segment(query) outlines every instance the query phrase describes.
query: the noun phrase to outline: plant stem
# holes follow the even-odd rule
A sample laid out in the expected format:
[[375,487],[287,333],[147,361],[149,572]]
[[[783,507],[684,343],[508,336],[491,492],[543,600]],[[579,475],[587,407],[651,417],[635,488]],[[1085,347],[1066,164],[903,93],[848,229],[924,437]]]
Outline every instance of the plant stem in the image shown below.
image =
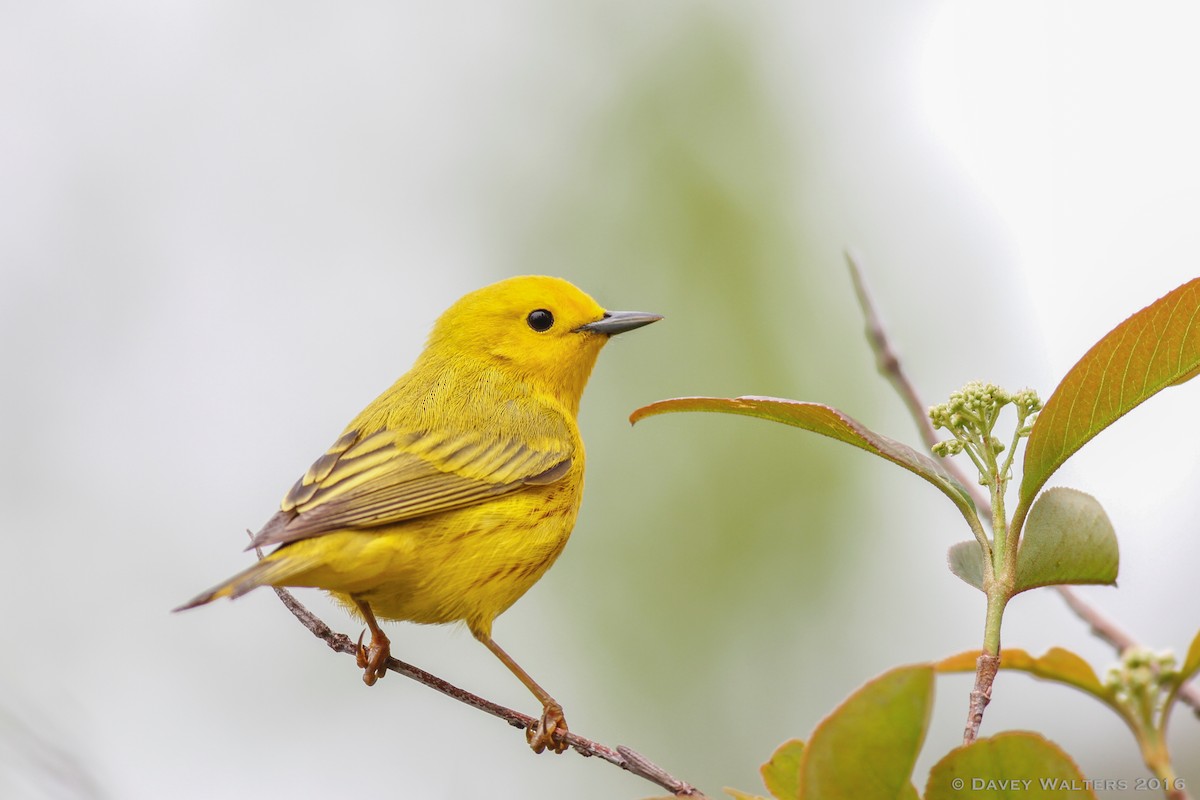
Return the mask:
[[[985,618],[985,626],[983,648],[983,654],[999,657],[1000,653],[1001,629],[1003,612],[1009,598],[1006,592],[1000,591],[994,586],[993,590],[989,593]],[[1001,581],[994,581],[995,585]]]
[[1009,478],[1014,460],[1022,435],[1022,431],[1025,426],[1025,422],[1027,418],[1018,411],[1018,418],[1012,439],[1007,449],[1007,453],[1001,468],[1001,473],[1007,483]]
[[992,685],[1001,665],[1000,648],[1000,639],[1003,611],[1009,598],[1001,581],[992,580],[988,594],[983,649],[976,663],[976,681],[970,694],[967,724],[964,731],[963,745],[968,745],[976,740],[984,716],[984,712],[991,699]]
[[994,550],[989,554],[985,548],[984,553],[992,557],[985,564],[984,588],[987,598],[983,647],[976,665],[976,681],[969,698],[968,718],[964,734],[964,745],[969,745],[977,738],[986,707],[990,701],[994,679],[1000,667],[1001,633],[1004,609],[1012,594],[1016,560],[1016,543],[1009,540],[1006,520],[1004,516],[1004,494],[1006,482],[1004,476],[995,472],[996,465],[994,456],[988,451],[986,456],[993,471],[990,477],[991,506]]
[[991,699],[992,685],[1000,666],[1000,657],[982,654],[977,658],[976,680],[970,696],[969,710],[967,724],[964,730],[963,745],[971,745],[977,738],[985,710]]
[[1189,797],[1183,785],[1179,780],[1172,767],[1164,745],[1161,749],[1163,754],[1161,761],[1156,759],[1153,764],[1148,756],[1146,760],[1146,764],[1161,783],[1165,797],[1169,800],[1189,800]]
[[1003,574],[1011,555],[1015,555],[1016,543],[1010,535],[1010,530],[1005,514],[1005,481],[1002,475],[992,474],[990,487],[993,537],[995,543],[994,548],[994,565],[997,575]]
[[1131,714],[1122,714],[1137,739],[1145,765],[1158,781],[1167,800],[1189,800],[1189,796],[1184,786],[1174,771],[1164,734],[1164,729],[1155,727],[1151,720],[1138,720]]

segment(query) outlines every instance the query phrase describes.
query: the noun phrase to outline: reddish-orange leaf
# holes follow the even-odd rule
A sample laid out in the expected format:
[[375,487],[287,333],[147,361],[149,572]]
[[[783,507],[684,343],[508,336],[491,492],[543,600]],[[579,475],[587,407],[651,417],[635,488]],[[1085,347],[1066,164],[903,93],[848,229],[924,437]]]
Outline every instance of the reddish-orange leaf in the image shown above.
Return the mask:
[[[1084,691],[1111,705],[1112,693],[1101,684],[1093,668],[1081,657],[1062,648],[1052,647],[1040,657],[1035,657],[1023,649],[1006,648],[1001,651],[1001,669],[1023,671],[1038,677],[1066,684]],[[980,651],[968,651],[944,659],[934,665],[937,672],[974,672]]]
[[746,396],[732,399],[709,397],[685,397],[659,401],[635,410],[630,417],[631,424],[647,417],[670,412],[697,411],[727,413],[755,417],[794,426],[839,440],[875,454],[909,470],[933,484],[949,497],[967,517],[975,514],[974,504],[966,488],[934,459],[884,435],[874,432],[845,413],[826,405],[768,397]]
[[1034,424],[1026,445],[1019,505],[1014,521],[1021,522],[1044,483],[1070,456],[1110,424],[1162,389],[1184,381],[1200,372],[1200,277],[1184,284],[1127,319],[1100,340],[1072,368],[1047,401]]

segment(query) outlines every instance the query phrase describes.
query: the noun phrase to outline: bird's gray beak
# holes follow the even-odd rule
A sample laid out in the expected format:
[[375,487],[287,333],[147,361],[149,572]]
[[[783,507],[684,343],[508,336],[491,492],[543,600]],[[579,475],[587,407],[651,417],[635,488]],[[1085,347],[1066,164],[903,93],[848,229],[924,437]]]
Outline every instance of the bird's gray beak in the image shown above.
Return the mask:
[[604,334],[610,336],[642,327],[662,319],[661,315],[642,312],[616,311],[606,312],[602,318],[594,322],[585,324],[574,330],[581,332],[591,332]]

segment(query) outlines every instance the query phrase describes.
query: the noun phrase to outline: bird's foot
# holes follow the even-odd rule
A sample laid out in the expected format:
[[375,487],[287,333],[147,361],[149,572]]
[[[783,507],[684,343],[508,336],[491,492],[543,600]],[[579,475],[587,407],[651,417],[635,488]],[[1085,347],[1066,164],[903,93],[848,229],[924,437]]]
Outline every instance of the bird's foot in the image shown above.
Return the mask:
[[366,685],[371,686],[379,679],[384,677],[387,672],[387,663],[390,657],[390,640],[380,632],[373,632],[370,646],[364,646],[363,641],[366,631],[364,630],[360,635],[357,645],[356,656],[357,665],[364,670],[363,680]]
[[564,717],[562,707],[557,703],[552,701],[544,706],[543,713],[540,719],[537,723],[526,730],[527,741],[535,753],[540,753],[548,748],[554,752],[561,754],[569,747],[565,735],[568,731],[568,727]]

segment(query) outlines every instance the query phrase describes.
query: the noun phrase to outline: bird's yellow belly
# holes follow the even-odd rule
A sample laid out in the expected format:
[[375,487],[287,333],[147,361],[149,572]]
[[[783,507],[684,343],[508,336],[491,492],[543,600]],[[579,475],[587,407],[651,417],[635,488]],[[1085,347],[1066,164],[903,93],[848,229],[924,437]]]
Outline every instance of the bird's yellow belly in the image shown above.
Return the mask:
[[490,635],[492,621],[526,592],[552,564],[565,545],[575,521],[580,493],[561,483],[528,490],[479,505],[371,530],[335,532],[287,546],[293,557],[313,559],[313,566],[289,584],[327,588],[353,609],[350,595],[367,602],[377,617],[423,623],[465,621],[476,635]]

